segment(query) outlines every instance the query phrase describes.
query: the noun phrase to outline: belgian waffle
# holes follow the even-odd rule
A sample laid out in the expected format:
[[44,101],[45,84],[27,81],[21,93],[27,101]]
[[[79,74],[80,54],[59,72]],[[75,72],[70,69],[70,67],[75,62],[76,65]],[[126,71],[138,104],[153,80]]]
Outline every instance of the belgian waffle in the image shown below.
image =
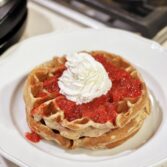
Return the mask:
[[[56,91],[52,92],[44,88],[44,82],[50,78],[54,76],[57,71],[65,67],[65,63],[66,61],[65,56],[61,57],[56,57],[49,61],[37,67],[30,72],[26,81],[24,89],[24,97],[26,108],[27,121],[31,129],[45,139],[54,141],[63,147],[68,149],[80,147],[92,149],[103,148],[111,148],[121,144],[136,133],[141,127],[146,117],[150,112],[150,100],[149,100],[147,88],[142,78],[134,66],[119,56],[102,51],[93,51],[89,53],[95,58],[99,54],[107,59],[107,61],[112,62],[116,66],[128,72],[132,77],[140,80],[141,82],[142,92],[140,96],[136,98],[125,98],[119,101],[118,104],[117,116],[114,122],[108,121],[104,123],[99,123],[92,120],[86,117],[84,117],[70,121],[67,120],[64,115],[64,111],[59,108],[57,104],[57,98],[60,98]],[[37,96],[40,94],[41,96]]]

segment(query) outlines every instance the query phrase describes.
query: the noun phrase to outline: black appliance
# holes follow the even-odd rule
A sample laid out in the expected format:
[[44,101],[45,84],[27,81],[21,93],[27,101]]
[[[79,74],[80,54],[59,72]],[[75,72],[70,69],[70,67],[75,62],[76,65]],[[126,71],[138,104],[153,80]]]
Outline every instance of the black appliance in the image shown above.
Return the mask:
[[26,24],[27,14],[27,0],[0,0],[0,54],[1,54],[9,47],[15,43],[19,40],[24,30]]

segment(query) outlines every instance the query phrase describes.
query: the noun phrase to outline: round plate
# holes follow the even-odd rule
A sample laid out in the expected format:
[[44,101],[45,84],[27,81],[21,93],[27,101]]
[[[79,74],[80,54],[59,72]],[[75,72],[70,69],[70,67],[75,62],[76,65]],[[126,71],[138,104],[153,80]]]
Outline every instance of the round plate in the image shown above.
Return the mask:
[[[166,75],[167,67],[167,52],[160,46],[156,43],[128,32],[114,29],[103,29],[101,30],[86,29],[82,30],[59,33],[53,33],[29,39],[22,42],[13,49],[8,54],[0,63],[1,84],[0,85],[0,99],[1,103],[0,108],[0,144],[0,153],[7,158],[22,166],[41,167],[56,166],[56,165],[64,167],[70,166],[79,167],[103,167],[108,165],[112,165],[112,167],[126,166],[130,167],[147,166],[155,164],[163,160],[167,157],[167,151],[166,147],[167,135],[166,131],[167,125],[167,113],[165,112],[167,109],[167,85],[167,79]],[[110,150],[103,150],[93,151],[82,149],[73,150],[73,151],[64,150],[54,143],[42,140],[42,141],[36,144],[31,143],[25,139],[24,135],[29,129],[26,122],[25,113],[25,106],[23,100],[23,88],[27,73],[35,66],[43,62],[48,60],[57,55],[70,54],[82,50],[102,50],[118,54],[125,58],[135,65],[141,73],[149,89],[152,111],[146,120],[140,131],[132,138],[120,146]]]

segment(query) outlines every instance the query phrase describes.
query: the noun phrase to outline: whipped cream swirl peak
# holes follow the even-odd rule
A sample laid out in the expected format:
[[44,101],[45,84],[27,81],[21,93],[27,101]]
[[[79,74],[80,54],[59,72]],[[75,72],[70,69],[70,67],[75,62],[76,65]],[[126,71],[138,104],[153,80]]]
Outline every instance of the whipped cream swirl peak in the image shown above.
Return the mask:
[[112,83],[108,76],[108,74],[104,68],[102,64],[95,60],[89,53],[83,52],[79,52],[72,55],[66,57],[67,61],[65,65],[66,67],[67,68],[59,78],[58,84],[60,89],[60,93],[66,96],[67,99],[77,103],[75,104],[80,104],[87,103],[91,101],[96,98],[106,94],[110,89],[112,85]]

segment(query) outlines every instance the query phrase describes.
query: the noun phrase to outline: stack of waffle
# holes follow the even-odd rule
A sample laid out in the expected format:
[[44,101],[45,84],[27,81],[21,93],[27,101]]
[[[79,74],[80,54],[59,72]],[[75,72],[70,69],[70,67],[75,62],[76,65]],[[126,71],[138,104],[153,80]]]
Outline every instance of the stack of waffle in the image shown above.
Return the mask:
[[129,73],[132,77],[141,81],[141,96],[134,98],[127,97],[117,102],[117,116],[114,121],[109,121],[102,123],[96,122],[88,117],[83,117],[69,121],[65,116],[64,112],[58,105],[56,101],[59,97],[55,91],[53,92],[45,88],[44,83],[56,74],[56,72],[64,67],[66,60],[65,56],[61,57],[56,57],[52,60],[41,65],[32,70],[28,76],[25,84],[24,91],[24,98],[26,106],[26,111],[27,121],[29,126],[31,130],[39,135],[44,139],[54,141],[59,145],[67,149],[80,148],[97,149],[112,148],[121,144],[134,135],[135,135],[142,126],[145,119],[150,112],[150,102],[146,85],[138,72],[131,64],[119,56],[109,53],[102,51],[94,51],[89,53],[94,57],[99,54],[104,57],[113,64]]

